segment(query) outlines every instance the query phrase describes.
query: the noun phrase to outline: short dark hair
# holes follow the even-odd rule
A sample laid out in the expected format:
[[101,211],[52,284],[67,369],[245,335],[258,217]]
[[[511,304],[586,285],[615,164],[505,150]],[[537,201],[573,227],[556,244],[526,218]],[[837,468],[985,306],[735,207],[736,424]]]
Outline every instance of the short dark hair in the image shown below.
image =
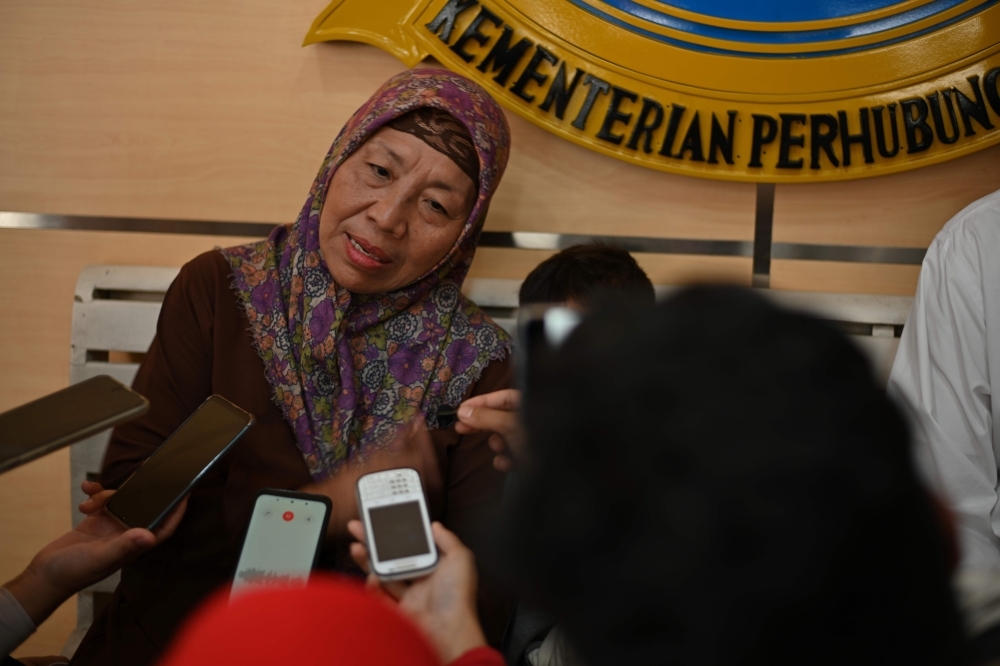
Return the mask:
[[520,287],[519,300],[521,305],[536,303],[559,303],[574,300],[586,307],[592,307],[604,292],[627,292],[634,298],[652,304],[655,300],[654,288],[649,278],[633,257],[625,250],[605,244],[596,243],[569,247],[540,263],[526,278]]
[[824,664],[955,664],[964,638],[949,584],[949,545],[930,499],[915,475],[905,421],[877,384],[865,357],[832,326],[807,316],[777,308],[759,296],[733,287],[697,287],[683,291],[652,309],[618,305],[592,313],[550,360],[542,381],[525,395],[525,417],[534,459],[507,529],[508,560],[527,597],[553,612],[588,665],[717,663]]

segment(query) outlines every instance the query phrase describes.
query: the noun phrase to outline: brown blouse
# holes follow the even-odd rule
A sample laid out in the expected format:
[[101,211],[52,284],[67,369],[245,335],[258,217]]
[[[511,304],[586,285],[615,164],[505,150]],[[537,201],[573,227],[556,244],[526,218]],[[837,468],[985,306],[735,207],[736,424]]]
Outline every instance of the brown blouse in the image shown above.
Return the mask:
[[[102,483],[116,489],[210,394],[219,394],[256,416],[256,423],[192,493],[182,524],[171,538],[123,569],[122,581],[104,613],[93,624],[71,663],[143,665],[155,661],[187,614],[210,592],[226,584],[233,572],[256,493],[262,488],[299,489],[312,481],[292,431],[276,405],[235,293],[230,287],[230,265],[219,252],[207,252],[186,264],[166,294],[152,345],[135,378],[133,387],[151,401],[148,414],[115,429],[103,464]],[[486,548],[499,512],[504,475],[494,469],[486,435],[461,436],[451,428],[431,431],[446,490],[441,515],[434,515],[478,554]],[[480,616],[491,643],[498,644],[510,605],[488,576],[480,575]],[[509,387],[512,367],[508,359],[491,363],[470,391],[469,396]],[[336,544],[323,553],[326,561],[338,561],[345,544]],[[304,640],[307,626],[321,630],[322,618],[303,618]]]

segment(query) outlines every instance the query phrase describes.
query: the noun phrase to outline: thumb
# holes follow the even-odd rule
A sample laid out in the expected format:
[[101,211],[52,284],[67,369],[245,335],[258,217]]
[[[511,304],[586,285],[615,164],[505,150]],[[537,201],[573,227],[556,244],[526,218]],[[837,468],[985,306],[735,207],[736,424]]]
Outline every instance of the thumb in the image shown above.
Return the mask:
[[123,564],[129,558],[151,549],[156,544],[156,539],[151,531],[141,528],[133,528],[120,535],[106,544],[103,555],[108,565]]
[[435,542],[442,554],[447,555],[466,548],[461,540],[452,532],[447,529],[438,521],[432,522],[432,530]]

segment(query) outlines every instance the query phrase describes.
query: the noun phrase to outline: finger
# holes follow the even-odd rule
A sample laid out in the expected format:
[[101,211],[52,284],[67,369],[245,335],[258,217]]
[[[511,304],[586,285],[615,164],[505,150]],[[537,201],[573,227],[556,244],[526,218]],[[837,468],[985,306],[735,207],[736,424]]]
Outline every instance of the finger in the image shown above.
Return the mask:
[[151,548],[156,545],[156,537],[154,533],[144,528],[133,528],[122,534],[120,538],[123,538],[131,542],[135,547],[134,552],[142,552]]
[[116,491],[114,490],[103,490],[82,501],[78,508],[83,514],[91,515],[102,510],[108,500]]
[[363,523],[359,520],[350,520],[347,524],[348,531],[356,540],[362,544],[366,544],[366,536]]
[[81,484],[81,488],[86,495],[91,496],[102,492],[105,490],[101,483],[85,480]]
[[159,528],[155,530],[157,544],[168,538],[175,532],[182,519],[187,507],[188,500],[188,496],[185,496],[170,513]]
[[484,407],[465,409],[465,416],[461,417],[464,423],[480,430],[495,432],[505,435],[516,433],[519,425],[517,412]]
[[366,578],[365,583],[365,587],[370,590],[376,592],[380,593],[384,593],[384,590],[382,588],[380,579],[373,573],[369,573]]
[[366,573],[370,573],[370,565],[368,552],[366,547],[362,544],[358,542],[353,542],[350,546],[350,555],[359,568]]
[[463,402],[459,408],[459,416],[465,407],[473,408],[484,407],[509,411],[515,411],[520,407],[521,401],[521,393],[516,389],[506,389],[498,391],[474,396]]
[[480,432],[480,430],[460,420],[454,424],[455,431],[462,435],[474,434]]
[[392,582],[382,581],[375,573],[370,573],[367,578],[365,585],[367,589],[385,598],[394,602],[398,602],[406,591],[409,585],[404,582]]
[[432,522],[432,531],[435,542],[440,552],[446,555],[453,555],[460,554],[466,551],[471,552],[454,533],[445,528],[439,521]]
[[156,543],[155,535],[144,528],[133,528],[122,533],[110,540],[96,542],[91,555],[88,559],[92,568],[107,571],[113,571],[119,568],[132,558],[152,548]]
[[494,468],[501,472],[509,472],[512,467],[512,461],[507,455],[496,455],[493,460],[493,464]]
[[500,435],[494,432],[488,439],[488,444],[491,450],[498,454],[503,454],[507,448],[506,440]]

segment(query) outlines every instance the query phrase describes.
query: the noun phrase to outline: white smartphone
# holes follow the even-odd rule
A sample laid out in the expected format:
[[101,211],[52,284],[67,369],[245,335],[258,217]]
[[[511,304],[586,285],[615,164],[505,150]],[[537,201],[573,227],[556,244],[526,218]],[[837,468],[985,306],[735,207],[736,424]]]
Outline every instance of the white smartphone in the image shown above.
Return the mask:
[[358,507],[364,526],[372,571],[382,580],[406,579],[425,575],[434,570],[439,559],[432,534],[429,514],[418,471],[408,468],[401,468],[363,475],[357,482]]
[[305,586],[321,550],[332,505],[327,496],[264,488],[257,496],[231,586],[230,599],[245,592],[270,586]]

